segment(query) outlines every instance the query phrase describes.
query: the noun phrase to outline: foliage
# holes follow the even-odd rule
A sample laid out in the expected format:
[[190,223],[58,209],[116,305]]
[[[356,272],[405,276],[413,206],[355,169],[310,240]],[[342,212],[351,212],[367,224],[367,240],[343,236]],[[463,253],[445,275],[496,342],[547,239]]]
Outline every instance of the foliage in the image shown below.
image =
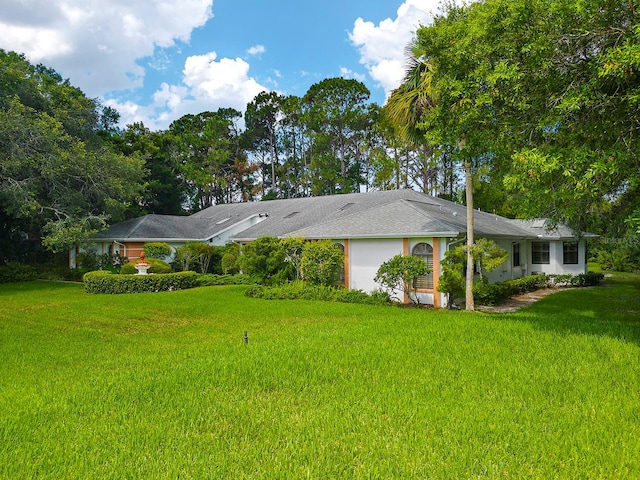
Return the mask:
[[[321,241],[307,242],[303,247],[300,262],[300,269],[303,279],[314,285],[322,285],[326,286],[335,285],[338,279],[340,272],[344,270],[344,254],[331,240],[323,240]],[[287,245],[292,245],[291,241]]]
[[225,247],[211,245],[201,242],[187,242],[186,247],[192,249],[197,262],[197,272],[204,274],[209,272],[218,274],[222,273],[221,268],[221,258]]
[[124,218],[125,211],[142,189],[143,163],[135,153],[129,156],[118,153],[102,138],[110,134],[110,121],[117,119],[117,114],[85,96],[81,91],[72,87],[55,72],[40,65],[34,67],[22,56],[0,50],[0,113],[0,200],[1,210],[9,224],[8,232],[23,232],[18,238],[44,238],[42,245],[53,252],[64,251],[83,243],[94,233],[104,226],[107,220],[118,221]]
[[289,237],[282,240],[282,243],[285,254],[285,261],[289,263],[293,266],[295,273],[294,279],[297,280],[302,277],[301,270],[301,265],[303,254],[305,247],[305,240],[301,237]]
[[83,277],[86,292],[96,294],[118,294],[129,293],[160,292],[186,289],[195,287],[197,284],[198,273],[194,272],[183,272],[147,275],[114,275],[106,271],[95,271],[86,273]]
[[638,169],[636,161],[639,87],[638,82],[638,13],[633,3],[618,3],[605,0],[490,0],[459,5],[449,4],[431,25],[417,29],[416,52],[426,65],[433,106],[422,116],[420,124],[433,144],[457,148],[463,139],[465,146],[458,153],[473,162],[478,175],[486,165],[485,175],[501,180],[504,175],[509,195],[505,200],[513,203],[521,214],[566,220],[580,232],[587,221],[588,212],[603,202],[629,197],[637,207]]
[[30,281],[36,280],[38,276],[37,270],[33,266],[18,264],[10,264],[6,265],[0,265],[0,283],[10,283]]
[[[263,194],[266,189],[277,199],[277,185],[276,174],[280,169],[279,151],[281,146],[280,140],[282,125],[285,97],[275,92],[262,91],[248,104],[245,114],[246,134],[252,149],[260,159],[261,167],[261,172],[263,176],[262,186]],[[265,174],[268,167],[271,174]]]
[[465,288],[465,282],[464,267],[466,259],[466,246],[459,246],[454,249],[446,251],[444,260],[441,263],[441,269],[442,273],[439,279],[438,291],[447,294],[447,308],[452,308],[455,299],[464,298]]
[[363,148],[364,134],[370,127],[371,117],[369,108],[365,102],[370,98],[370,92],[364,84],[355,79],[331,78],[312,85],[303,98],[307,125],[312,134],[315,153],[311,169],[312,176],[317,178],[313,190],[314,195],[355,192],[360,184],[361,167],[359,163],[360,152]]
[[175,252],[174,263],[178,269],[184,271],[194,269],[199,273],[205,274],[210,273],[219,274],[223,273],[222,266],[222,258],[225,251],[226,247],[212,245],[202,242],[192,241],[194,242],[188,242],[177,248]]
[[510,297],[544,288],[550,288],[556,286],[563,286],[584,287],[600,285],[604,279],[604,275],[599,272],[589,272],[584,274],[572,275],[531,275],[520,278],[492,284],[484,283],[478,283],[474,284],[474,297],[476,302],[481,305],[494,305],[502,300]]
[[109,270],[115,273],[118,273],[123,265],[128,262],[128,258],[122,256],[118,253],[112,254],[107,253],[99,254],[92,250],[84,250],[77,254],[76,261],[77,267],[86,271],[95,270]]
[[176,140],[171,131],[151,131],[140,122],[127,125],[124,130],[110,139],[115,149],[125,155],[138,154],[144,161],[144,190],[136,203],[128,211],[129,217],[153,213],[157,214],[180,215],[186,213],[183,206],[188,204],[189,196],[189,188],[183,174],[182,160]]
[[174,258],[174,269],[178,271],[186,271],[191,270],[197,260],[197,253],[187,244],[179,246],[175,249]]
[[162,260],[164,260],[171,255],[172,251],[170,246],[165,242],[148,242],[144,244],[144,252],[147,258],[156,258]]
[[[445,258],[442,263],[442,274],[439,280],[438,290],[447,294],[447,307],[451,308],[455,299],[462,297],[466,286],[464,270],[467,256],[468,247],[461,245],[452,250],[445,252]],[[473,261],[480,266],[480,279],[482,284],[487,284],[487,279],[483,272],[491,272],[506,261],[509,256],[509,252],[498,246],[494,241],[482,238],[476,240],[471,249]],[[474,292],[479,291],[484,291],[482,287],[478,287],[474,280],[473,290],[474,294],[474,301],[479,296]]]
[[242,273],[247,274],[253,277],[257,283],[261,283],[267,285],[275,285],[283,283],[294,278],[295,275],[294,268],[291,264],[285,261],[286,255],[282,240],[272,237],[261,237],[243,246],[240,255],[237,260],[237,264],[241,269]]
[[604,270],[636,273],[640,272],[640,237],[635,234],[630,234],[623,238],[604,238],[591,243],[589,251],[594,260],[599,263]]
[[196,115],[188,114],[171,123],[167,134],[181,165],[181,172],[189,189],[188,194],[191,211],[198,211],[216,204],[229,203],[234,200],[249,201],[252,197],[251,167],[241,146],[241,140],[237,122],[241,116],[239,111],[228,108],[221,108],[214,112],[203,112]]
[[254,283],[253,279],[249,275],[243,274],[232,274],[234,275],[226,274],[221,275],[215,274],[203,274],[198,276],[197,283],[198,286],[234,285],[249,285]]
[[[404,292],[412,303],[419,303],[419,299],[415,293],[415,278],[426,275],[431,272],[426,263],[421,257],[397,255],[383,263],[379,268],[374,279],[378,283],[380,284],[393,295],[396,291]],[[415,297],[410,296],[413,292]]]
[[486,284],[486,277],[484,276],[484,272],[491,272],[504,263],[509,257],[509,252],[504,249],[491,240],[484,238],[480,238],[476,240],[471,248],[474,261],[479,265],[479,272]]
[[237,264],[237,260],[240,254],[240,247],[238,244],[230,243],[224,247],[224,252],[221,258],[221,270],[224,275],[231,275],[235,274],[239,272],[239,268]]
[[313,284],[303,281],[297,280],[277,286],[269,287],[258,285],[250,287],[244,294],[249,297],[271,300],[312,300],[375,305],[387,305],[391,303],[391,299],[387,293],[378,291],[368,294],[362,290],[349,289],[339,286],[331,285]]
[[[164,274],[168,273],[172,271],[171,266],[165,262],[156,258],[151,257],[149,258],[145,258],[145,262],[149,264],[150,266],[147,273],[154,274]],[[141,261],[138,259],[130,261],[124,264],[120,269],[120,274],[127,275],[137,274],[137,270],[134,266]]]

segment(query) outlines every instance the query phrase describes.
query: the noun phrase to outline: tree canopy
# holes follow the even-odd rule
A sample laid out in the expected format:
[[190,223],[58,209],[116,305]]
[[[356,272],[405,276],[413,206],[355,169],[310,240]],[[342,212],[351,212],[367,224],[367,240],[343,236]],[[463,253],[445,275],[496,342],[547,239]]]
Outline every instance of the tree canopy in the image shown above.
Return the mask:
[[117,116],[111,109],[101,107],[96,101],[88,98],[53,71],[40,65],[34,67],[22,56],[0,50],[0,172],[0,215],[4,224],[1,235],[2,249],[6,258],[24,261],[25,245],[31,244],[31,253],[36,250],[42,238],[45,246],[54,251],[66,250],[85,239],[108,221],[121,221],[127,208],[143,188],[143,162],[136,153],[126,156],[115,151],[102,137],[109,135]]
[[429,71],[429,85],[433,106],[425,111],[419,123],[430,143],[456,149],[464,140],[464,148],[457,148],[457,154],[473,161],[476,176],[486,181],[503,183],[509,195],[508,200],[522,216],[545,216],[568,222],[579,229],[589,225],[589,215],[600,209],[603,202],[612,202],[621,206],[630,219],[638,210],[639,148],[640,51],[638,13],[633,3],[605,0],[488,0],[463,6],[451,6],[430,25],[417,31],[416,47]]

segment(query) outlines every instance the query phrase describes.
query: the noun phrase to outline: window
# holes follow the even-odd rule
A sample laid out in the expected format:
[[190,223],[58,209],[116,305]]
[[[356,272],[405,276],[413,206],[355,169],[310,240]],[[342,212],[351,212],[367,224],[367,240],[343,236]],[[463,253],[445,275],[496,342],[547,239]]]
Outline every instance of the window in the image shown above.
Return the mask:
[[578,264],[578,242],[563,242],[563,264]]
[[[433,270],[433,247],[426,243],[419,243],[412,249],[412,256],[416,256],[422,258],[425,262],[429,269]],[[414,288],[419,289],[433,289],[433,273],[430,273],[424,276],[417,277],[414,282]]]
[[550,264],[550,246],[549,242],[532,242],[532,264]]
[[514,243],[512,249],[512,262],[513,260],[512,266],[517,267],[521,265],[520,256],[520,243]]

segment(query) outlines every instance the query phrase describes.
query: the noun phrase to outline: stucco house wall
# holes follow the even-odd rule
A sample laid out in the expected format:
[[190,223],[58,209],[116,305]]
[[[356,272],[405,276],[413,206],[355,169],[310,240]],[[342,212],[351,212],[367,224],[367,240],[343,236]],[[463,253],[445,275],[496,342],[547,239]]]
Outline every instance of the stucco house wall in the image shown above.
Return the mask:
[[403,253],[403,243],[402,239],[353,239],[349,241],[349,288],[362,290],[370,292],[382,287],[373,280],[381,264],[396,255]]

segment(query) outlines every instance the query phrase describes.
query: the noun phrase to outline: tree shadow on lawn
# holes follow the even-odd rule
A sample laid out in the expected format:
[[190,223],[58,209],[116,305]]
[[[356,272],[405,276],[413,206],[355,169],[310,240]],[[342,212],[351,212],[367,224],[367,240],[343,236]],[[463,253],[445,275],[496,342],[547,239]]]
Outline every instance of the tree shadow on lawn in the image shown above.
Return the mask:
[[526,321],[541,329],[569,334],[581,334],[607,336],[640,344],[640,276],[630,276],[626,275],[607,278],[603,286],[586,288],[570,289],[552,294],[514,313],[503,314],[506,318]]

